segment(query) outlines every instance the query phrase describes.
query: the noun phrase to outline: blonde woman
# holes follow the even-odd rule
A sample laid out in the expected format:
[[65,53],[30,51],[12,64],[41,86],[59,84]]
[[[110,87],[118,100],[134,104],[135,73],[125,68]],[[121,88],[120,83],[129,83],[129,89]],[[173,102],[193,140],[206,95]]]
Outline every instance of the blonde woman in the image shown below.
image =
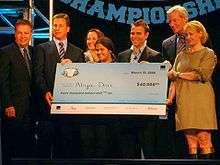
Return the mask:
[[212,50],[202,45],[207,41],[208,35],[203,25],[198,21],[190,21],[184,26],[184,30],[186,37],[187,47],[177,55],[173,68],[169,73],[169,77],[172,77],[172,82],[170,88],[169,96],[167,100],[167,105],[172,104],[174,97],[176,97],[177,110],[176,113],[176,131],[183,131],[186,138],[188,144],[189,154],[191,158],[197,158],[198,152],[200,152],[201,158],[209,158],[213,155],[214,149],[211,139],[211,130],[217,130],[217,124],[215,108],[215,101],[213,88],[211,84],[211,78],[216,62],[216,56]]

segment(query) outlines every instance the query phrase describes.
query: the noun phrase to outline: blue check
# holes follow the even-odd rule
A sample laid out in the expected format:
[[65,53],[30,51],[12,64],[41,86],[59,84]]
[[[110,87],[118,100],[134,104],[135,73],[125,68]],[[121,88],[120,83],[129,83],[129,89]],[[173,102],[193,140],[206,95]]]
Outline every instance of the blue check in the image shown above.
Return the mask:
[[165,115],[166,111],[166,104],[165,106],[167,91],[167,77],[168,65],[161,63],[133,64],[125,63],[98,64],[77,63],[62,65],[57,63],[56,76],[55,74],[54,98],[51,109],[51,114],[114,114],[121,115],[125,114],[134,115]]

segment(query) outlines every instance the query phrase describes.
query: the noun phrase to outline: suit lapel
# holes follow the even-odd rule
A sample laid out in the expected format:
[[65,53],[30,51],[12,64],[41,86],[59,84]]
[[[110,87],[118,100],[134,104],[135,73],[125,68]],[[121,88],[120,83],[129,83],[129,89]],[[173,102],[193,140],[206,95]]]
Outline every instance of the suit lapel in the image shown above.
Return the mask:
[[133,50],[129,49],[127,55],[124,57],[126,62],[130,62],[131,58],[132,51]]
[[147,46],[146,46],[143,51],[138,61],[139,64],[141,61],[147,61],[150,54],[149,53]]
[[50,59],[54,59],[54,57],[56,62],[60,62],[60,58],[58,50],[54,41],[52,40],[50,44],[50,50],[52,53],[51,52],[52,58]]
[[68,54],[71,54],[72,52],[72,55],[74,50],[72,50],[72,45],[71,47],[70,43],[67,43],[67,49],[65,53],[64,57],[71,59],[70,57],[72,57]]
[[177,34],[176,34],[172,36],[170,41],[170,45],[174,48],[171,49],[175,51],[173,52],[176,57],[176,48],[177,38]]
[[16,44],[14,45],[15,49],[14,48],[15,52],[15,55],[14,60],[20,61],[21,64],[24,69],[25,75],[28,75],[29,78],[31,78],[29,74],[29,72],[24,58],[21,51],[20,50],[19,46]]
[[170,49],[169,47],[170,52],[169,53],[170,57],[168,58],[172,61],[170,61],[172,65],[174,63],[177,53],[176,48],[177,38],[177,34],[174,34],[171,38],[169,44]]

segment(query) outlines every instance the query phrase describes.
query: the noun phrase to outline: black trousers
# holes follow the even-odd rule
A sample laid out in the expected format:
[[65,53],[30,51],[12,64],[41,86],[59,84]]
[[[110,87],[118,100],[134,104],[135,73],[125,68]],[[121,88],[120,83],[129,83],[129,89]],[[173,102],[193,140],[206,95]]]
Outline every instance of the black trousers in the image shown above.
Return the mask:
[[115,116],[107,115],[109,116],[101,115],[92,115],[88,116],[82,116],[82,120],[80,126],[80,138],[81,144],[80,146],[83,159],[84,158],[118,158],[118,145],[117,140],[119,123],[117,117]]
[[57,158],[79,158],[81,157],[80,148],[80,137],[79,124],[79,120],[76,116],[60,115],[62,116],[58,116],[53,119],[54,129],[55,138],[54,147],[54,157]]
[[10,118],[5,119],[5,117],[2,122],[2,143],[3,161],[5,164],[9,164],[11,158],[21,157],[30,158],[35,156],[35,152],[36,142],[34,136],[34,125],[33,121],[29,118],[20,119],[12,118],[8,119]]
[[136,117],[128,116],[126,117],[120,118],[120,124],[118,136],[119,153],[119,157],[124,158],[129,158],[134,159],[141,158],[143,153],[144,158],[154,158],[156,155],[156,131],[157,117]]

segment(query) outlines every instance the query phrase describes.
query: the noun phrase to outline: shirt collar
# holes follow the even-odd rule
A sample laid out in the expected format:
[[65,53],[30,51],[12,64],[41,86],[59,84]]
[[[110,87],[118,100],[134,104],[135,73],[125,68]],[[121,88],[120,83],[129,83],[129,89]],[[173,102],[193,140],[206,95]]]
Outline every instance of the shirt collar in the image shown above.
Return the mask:
[[[135,53],[137,54],[141,54],[145,48],[147,43],[147,41],[145,41],[141,48],[138,50],[139,51]],[[134,46],[133,44],[130,49],[134,52],[135,48],[137,50]]]
[[136,51],[134,45],[132,45],[130,49],[132,50],[132,53],[130,59],[130,63],[138,63],[139,60],[141,55],[144,50],[146,46],[146,42],[147,44],[146,40],[143,45],[140,49],[136,49]]
[[177,32],[176,37],[177,43],[181,38],[181,40],[185,40],[185,36],[182,34],[178,34]]
[[24,57],[24,49],[26,49],[28,58],[30,61],[31,58],[30,53],[28,47],[28,46],[24,48],[20,47],[19,46],[20,52],[21,52],[23,57]]
[[63,42],[65,51],[66,51],[67,47],[67,38],[63,40],[59,40],[54,37],[53,38],[53,39],[55,43],[58,50],[59,50],[59,43],[62,42]]
[[23,56],[24,52],[24,49],[26,49],[28,54],[29,54],[29,50],[28,47],[22,48],[23,47],[19,47],[20,50]]

